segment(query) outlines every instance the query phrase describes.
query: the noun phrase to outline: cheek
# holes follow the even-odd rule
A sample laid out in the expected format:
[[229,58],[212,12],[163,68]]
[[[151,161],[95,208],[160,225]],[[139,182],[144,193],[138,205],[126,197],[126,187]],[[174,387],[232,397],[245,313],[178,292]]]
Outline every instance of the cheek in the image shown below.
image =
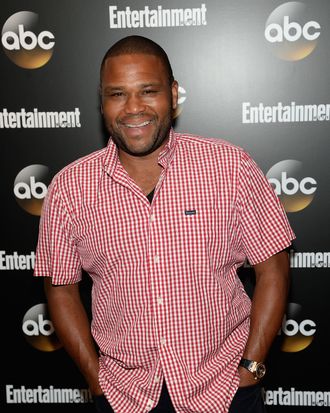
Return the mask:
[[171,100],[170,99],[166,99],[165,101],[159,102],[153,106],[154,111],[157,113],[160,118],[167,118],[171,112],[172,110]]
[[111,122],[115,120],[119,113],[119,111],[113,106],[115,105],[111,105],[108,103],[104,103],[102,106],[102,113],[105,119],[109,122],[109,121]]

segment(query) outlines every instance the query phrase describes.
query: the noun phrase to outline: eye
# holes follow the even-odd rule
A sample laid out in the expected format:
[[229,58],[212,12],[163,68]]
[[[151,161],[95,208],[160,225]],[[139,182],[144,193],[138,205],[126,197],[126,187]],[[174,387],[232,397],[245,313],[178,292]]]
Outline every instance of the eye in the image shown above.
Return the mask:
[[104,92],[103,93],[103,98],[110,99],[116,99],[120,98],[124,96],[124,93],[121,91],[106,91]]
[[143,91],[143,94],[146,95],[152,95],[157,93],[157,90],[153,89],[147,89]]
[[114,92],[109,95],[112,97],[119,97],[124,96],[124,93],[122,92]]

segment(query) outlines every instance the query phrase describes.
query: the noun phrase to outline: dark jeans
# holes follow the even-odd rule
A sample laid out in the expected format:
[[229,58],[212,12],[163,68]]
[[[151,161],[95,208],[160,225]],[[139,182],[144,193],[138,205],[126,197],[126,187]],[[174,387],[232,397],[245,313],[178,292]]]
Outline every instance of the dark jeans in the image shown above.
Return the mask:
[[[150,413],[175,413],[175,411],[171,402],[166,385],[164,383],[161,394],[160,399],[158,404],[155,408],[150,411]],[[108,402],[105,397],[106,396],[98,396],[93,398],[97,413],[114,413]],[[135,413],[133,412],[128,412],[131,413]]]
[[266,413],[266,411],[263,399],[261,386],[259,384],[245,387],[239,387],[232,401],[229,411],[229,413]]
[[[243,387],[238,389],[235,395],[229,410],[229,413],[266,413],[266,412],[262,396],[262,389],[258,384],[253,386]],[[169,396],[166,385],[164,383],[161,395],[158,405],[150,412],[155,413],[175,413],[174,409]],[[114,413],[112,409],[104,396],[93,397],[97,413]]]

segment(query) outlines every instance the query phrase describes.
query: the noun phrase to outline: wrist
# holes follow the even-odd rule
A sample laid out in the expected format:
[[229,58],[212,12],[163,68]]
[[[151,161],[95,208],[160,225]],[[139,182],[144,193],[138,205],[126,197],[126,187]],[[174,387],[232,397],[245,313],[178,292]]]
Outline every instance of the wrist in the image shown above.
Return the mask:
[[246,371],[250,373],[250,377],[252,374],[252,376],[255,382],[263,378],[266,372],[266,367],[264,363],[263,362],[242,358],[239,364],[239,366],[246,370]]

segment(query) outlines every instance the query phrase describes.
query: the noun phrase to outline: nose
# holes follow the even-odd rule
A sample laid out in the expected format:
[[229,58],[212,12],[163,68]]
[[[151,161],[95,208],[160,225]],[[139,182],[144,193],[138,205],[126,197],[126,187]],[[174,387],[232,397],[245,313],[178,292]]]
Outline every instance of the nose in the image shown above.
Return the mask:
[[146,108],[141,96],[137,94],[132,94],[127,97],[127,99],[125,103],[125,112],[128,114],[138,114],[145,111]]

